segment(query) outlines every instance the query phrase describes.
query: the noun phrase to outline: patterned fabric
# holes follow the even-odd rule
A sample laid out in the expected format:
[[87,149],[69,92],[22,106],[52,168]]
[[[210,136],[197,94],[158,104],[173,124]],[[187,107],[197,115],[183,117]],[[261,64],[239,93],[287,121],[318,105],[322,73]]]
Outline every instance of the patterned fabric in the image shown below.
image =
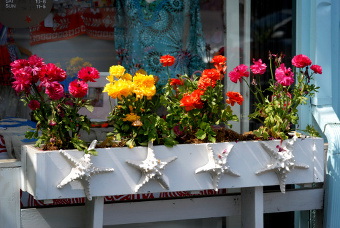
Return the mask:
[[174,56],[177,60],[176,64],[170,67],[171,78],[179,74],[191,74],[195,71],[204,69],[205,65],[203,61],[206,55],[201,23],[200,16],[199,0],[156,0],[149,3],[145,0],[116,0],[117,8],[115,31],[115,40],[116,50],[121,64],[126,67],[129,73],[133,73],[140,67],[144,69],[150,74],[155,75],[160,77],[160,84],[165,84],[168,77],[166,70],[159,62],[160,56],[168,54]]

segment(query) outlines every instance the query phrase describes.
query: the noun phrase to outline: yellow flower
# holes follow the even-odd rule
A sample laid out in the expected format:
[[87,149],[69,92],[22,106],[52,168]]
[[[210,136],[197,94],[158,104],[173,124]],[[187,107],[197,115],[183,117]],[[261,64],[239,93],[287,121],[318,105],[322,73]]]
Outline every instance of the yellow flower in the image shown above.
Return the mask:
[[124,121],[135,122],[135,121],[140,119],[140,116],[139,116],[134,113],[129,113],[131,114],[126,114],[126,117],[122,119]]
[[133,91],[136,95],[137,99],[139,99],[145,96],[149,99],[150,99],[155,95],[156,91],[155,81],[153,76],[151,75],[146,75],[139,73],[135,73],[137,74],[133,77],[134,89]]
[[125,73],[121,78],[121,79],[129,81],[132,81],[132,75],[128,73]]
[[132,94],[133,89],[133,85],[131,82],[124,80],[118,80],[113,83],[109,83],[105,85],[103,92],[107,92],[110,97],[116,99],[114,98],[122,99],[122,96],[126,97]]
[[[123,66],[119,65],[114,65],[110,67],[109,72],[109,73],[111,77],[110,79],[113,79],[115,77],[119,79],[123,76],[125,72],[125,68]],[[111,83],[113,81],[111,81],[108,79]]]

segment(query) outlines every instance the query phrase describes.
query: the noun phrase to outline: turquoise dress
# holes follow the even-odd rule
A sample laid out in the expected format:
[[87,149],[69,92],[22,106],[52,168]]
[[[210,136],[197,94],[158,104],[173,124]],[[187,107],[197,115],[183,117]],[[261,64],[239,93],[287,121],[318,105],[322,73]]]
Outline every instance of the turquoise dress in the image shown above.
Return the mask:
[[117,10],[115,26],[115,47],[119,58],[119,62],[132,74],[140,68],[146,70],[148,74],[157,75],[160,79],[160,85],[167,83],[168,76],[166,68],[160,64],[159,59],[162,55],[173,55],[176,59],[176,63],[170,67],[170,77],[176,77],[177,74],[186,74],[190,75],[196,71],[202,71],[206,66],[205,60],[206,58],[206,47],[203,36],[200,15],[200,8],[199,0],[156,0],[149,3],[145,0],[117,0],[116,3]]

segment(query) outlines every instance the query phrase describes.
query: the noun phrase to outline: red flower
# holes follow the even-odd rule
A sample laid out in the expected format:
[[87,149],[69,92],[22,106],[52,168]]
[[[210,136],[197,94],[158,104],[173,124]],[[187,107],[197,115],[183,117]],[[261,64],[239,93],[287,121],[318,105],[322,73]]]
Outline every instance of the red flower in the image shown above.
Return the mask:
[[242,64],[240,64],[240,65],[234,68],[233,71],[229,72],[229,77],[232,82],[237,83],[237,81],[239,81],[241,82],[242,77],[249,77],[248,67],[246,65]]
[[96,68],[92,67],[85,67],[80,70],[79,70],[78,74],[78,78],[84,80],[86,82],[90,81],[91,82],[96,82],[95,78],[96,79],[100,78],[100,74],[98,70]]
[[206,76],[201,76],[198,82],[198,88],[201,90],[205,91],[207,88],[207,87],[211,86],[213,89],[216,85],[216,80],[214,80]]
[[30,91],[30,87],[33,82],[32,77],[32,72],[30,67],[26,67],[19,69],[15,70],[14,79],[16,80],[12,82],[12,86],[14,90],[18,93],[25,91],[27,93],[31,92]]
[[173,78],[171,79],[170,80],[170,85],[173,86],[180,86],[184,84],[184,81],[180,79],[177,79]]
[[306,55],[300,54],[301,55],[297,55],[293,57],[292,61],[292,65],[293,65],[298,68],[302,68],[308,66],[312,64],[312,62]]
[[63,86],[59,83],[54,81],[54,82],[44,84],[46,85],[45,93],[53,100],[58,100],[63,97],[64,97],[64,90]]
[[30,109],[34,111],[35,110],[40,108],[40,102],[36,100],[31,100],[28,104],[28,106]]
[[39,77],[40,79],[43,83],[44,84],[47,82],[51,82],[56,81],[60,82],[66,79],[66,72],[62,69],[58,67],[54,64],[52,63],[48,63],[42,67],[40,72],[39,73]]
[[261,75],[265,73],[267,67],[265,63],[262,63],[262,60],[260,59],[257,61],[256,62],[254,58],[253,61],[254,65],[251,65],[250,68],[253,74],[261,74]]
[[275,78],[281,85],[285,86],[289,86],[294,83],[294,75],[290,68],[286,68],[284,64],[282,63],[275,71]]
[[226,93],[226,97],[227,96],[230,98],[226,99],[226,103],[231,104],[229,105],[234,106],[235,103],[238,103],[239,105],[243,105],[242,104],[244,100],[243,96],[240,93],[236,92],[230,91]]
[[322,67],[318,65],[313,65],[309,68],[314,71],[314,73],[318,74],[322,74]]
[[88,85],[85,81],[75,80],[69,84],[69,91],[71,95],[77,98],[81,98],[85,96],[87,93],[88,89]]
[[202,76],[200,77],[207,77],[211,79],[212,80],[219,80],[221,79],[221,75],[219,71],[216,69],[206,69],[202,72]]
[[170,55],[163,55],[165,56],[161,56],[160,61],[164,67],[172,66],[173,65],[175,61],[175,57],[174,57]]
[[225,64],[227,59],[226,57],[221,55],[216,55],[218,56],[214,56],[211,62],[211,63],[218,64],[218,65]]
[[204,93],[204,91],[198,89],[198,90],[193,91],[191,94],[183,96],[183,97],[180,102],[180,106],[185,108],[186,111],[189,111],[193,109],[199,109],[203,108],[203,103],[201,99],[201,95],[205,94]]

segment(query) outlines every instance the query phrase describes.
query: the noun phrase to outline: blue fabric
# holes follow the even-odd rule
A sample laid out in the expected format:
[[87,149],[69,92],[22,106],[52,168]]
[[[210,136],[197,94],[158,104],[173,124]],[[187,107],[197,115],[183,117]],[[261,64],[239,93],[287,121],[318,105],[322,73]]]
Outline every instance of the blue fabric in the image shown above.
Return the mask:
[[[30,127],[34,128],[36,127],[36,123],[32,121],[28,120],[24,120],[19,118],[5,118],[0,121],[0,127],[5,128],[26,126],[30,126]],[[7,124],[10,123],[12,124]]]
[[157,75],[160,79],[160,84],[165,84],[168,77],[166,68],[160,64],[159,59],[162,55],[172,55],[177,59],[176,64],[170,67],[170,73],[172,78],[179,74],[191,74],[197,70],[202,70],[207,66],[204,62],[206,55],[206,46],[203,38],[202,27],[200,19],[200,9],[199,0],[156,0],[149,4],[146,0],[116,0],[117,10],[115,25],[115,47],[121,64],[132,74],[140,68],[146,70],[148,74]]

